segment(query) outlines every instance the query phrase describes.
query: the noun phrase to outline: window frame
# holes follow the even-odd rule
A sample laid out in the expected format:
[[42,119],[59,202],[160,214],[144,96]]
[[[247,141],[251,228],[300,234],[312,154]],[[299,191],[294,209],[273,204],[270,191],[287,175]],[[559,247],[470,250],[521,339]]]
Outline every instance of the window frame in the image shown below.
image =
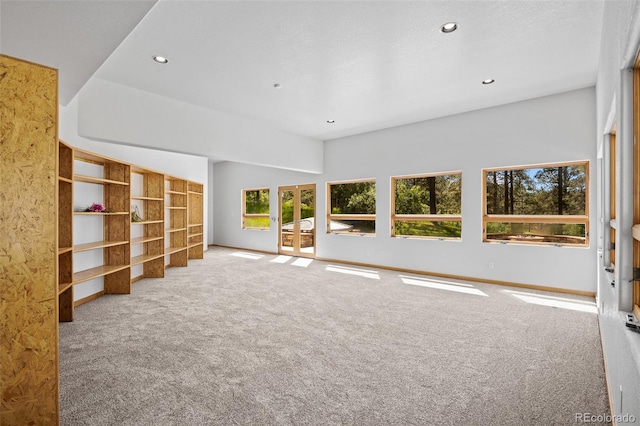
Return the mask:
[[[424,236],[396,235],[395,230],[396,221],[409,221],[432,222],[458,222],[462,223],[462,170],[451,171],[397,176],[391,176],[391,198],[390,202],[391,222],[391,238],[411,238],[437,240],[447,240],[458,241],[462,240],[462,229],[460,237],[446,237]],[[395,214],[396,182],[399,179],[424,178],[442,176],[447,176],[450,175],[460,175],[460,200],[461,212],[459,215],[443,214]]]
[[[634,269],[640,268],[640,147],[637,143],[633,143],[633,219],[632,236],[633,240],[632,247],[632,265]],[[633,141],[637,141],[640,136],[640,53],[637,53],[636,60],[634,65],[633,74]],[[637,321],[640,321],[640,281],[633,279],[632,297],[631,304],[633,313]]]
[[[377,233],[377,229],[372,233],[346,233],[331,231],[330,226],[332,220],[341,221],[339,220],[364,221],[372,221],[376,224],[378,190],[377,183],[375,178],[364,178],[360,179],[345,180],[328,182],[326,182],[326,234],[344,235],[375,236]],[[373,182],[376,186],[376,213],[372,214],[332,214],[331,195],[331,186],[336,185],[362,183],[365,182]]]
[[[270,188],[266,187],[259,188],[242,189],[241,201],[242,205],[241,226],[243,230],[269,230],[271,221],[271,193]],[[269,213],[258,214],[248,213],[246,211],[246,192],[254,192],[256,191],[267,191],[269,195]],[[247,226],[246,220],[251,218],[265,218],[269,219],[269,226],[263,227],[259,227]]]
[[[590,245],[589,235],[590,181],[590,160],[577,160],[573,161],[550,163],[545,163],[525,165],[501,167],[495,167],[482,169],[482,241],[487,243],[510,244],[522,244],[544,246],[555,246],[588,248]],[[516,170],[552,168],[585,165],[585,215],[496,215],[487,213],[487,172]],[[515,241],[499,240],[487,239],[487,223],[495,223],[566,224],[581,224],[585,226],[585,239],[584,243],[577,244],[573,243],[561,243],[519,240]]]
[[616,152],[617,146],[616,125],[615,122],[609,136],[609,204],[610,210],[609,233],[609,256],[610,266],[615,267],[615,252],[616,230],[617,225],[616,220]]

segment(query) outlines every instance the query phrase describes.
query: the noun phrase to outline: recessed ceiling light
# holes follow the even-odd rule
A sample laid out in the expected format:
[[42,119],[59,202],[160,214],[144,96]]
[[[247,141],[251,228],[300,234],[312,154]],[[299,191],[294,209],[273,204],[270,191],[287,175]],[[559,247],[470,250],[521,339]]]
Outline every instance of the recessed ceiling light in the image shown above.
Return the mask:
[[335,120],[327,120],[327,123],[331,124],[335,123]]
[[494,83],[496,81],[493,79],[486,79],[482,81],[482,84],[487,85]]
[[281,88],[281,84],[277,83],[273,85],[274,88],[279,89]]
[[441,26],[441,32],[446,33],[450,33],[454,31],[458,28],[458,25],[457,24],[453,22],[448,22],[450,23],[445,23],[445,24]]
[[166,57],[155,55],[157,56],[153,56],[153,60],[157,62],[158,63],[164,64],[168,63],[168,59]]

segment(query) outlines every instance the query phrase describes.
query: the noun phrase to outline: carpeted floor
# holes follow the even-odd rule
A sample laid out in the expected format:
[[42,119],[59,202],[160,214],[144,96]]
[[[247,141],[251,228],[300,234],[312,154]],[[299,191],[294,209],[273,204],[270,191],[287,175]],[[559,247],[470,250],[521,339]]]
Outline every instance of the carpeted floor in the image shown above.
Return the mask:
[[266,255],[211,247],[204,260],[190,261],[189,268],[170,268],[163,279],[145,279],[135,284],[131,295],[105,296],[77,308],[74,323],[60,323],[61,425],[535,425],[575,424],[577,413],[609,414],[597,318],[593,299],[483,284],[458,282],[315,261]]

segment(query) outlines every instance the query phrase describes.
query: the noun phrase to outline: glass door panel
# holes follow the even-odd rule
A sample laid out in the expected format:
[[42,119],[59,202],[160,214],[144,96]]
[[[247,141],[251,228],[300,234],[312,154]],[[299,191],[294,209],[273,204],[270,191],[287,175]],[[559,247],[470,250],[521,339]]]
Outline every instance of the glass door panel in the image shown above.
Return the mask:
[[284,187],[279,188],[280,219],[279,242],[279,253],[296,256],[311,257],[315,257],[315,184],[303,185]]
[[280,252],[283,253],[295,254],[294,236],[296,235],[296,227],[297,225],[294,219],[294,206],[295,190],[281,188],[279,192],[280,206],[280,221],[281,225],[280,230]]
[[315,222],[315,184],[313,188],[304,189],[300,189],[300,252],[310,256],[315,256],[315,237],[316,233]]

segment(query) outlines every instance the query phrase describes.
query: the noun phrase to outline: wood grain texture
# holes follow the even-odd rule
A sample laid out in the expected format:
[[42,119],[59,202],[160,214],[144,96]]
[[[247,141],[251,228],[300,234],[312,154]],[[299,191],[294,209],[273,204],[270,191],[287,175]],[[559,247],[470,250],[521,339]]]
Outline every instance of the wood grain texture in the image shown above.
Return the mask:
[[74,306],[73,301],[73,286],[71,286],[59,295],[59,322],[73,322],[73,310]]
[[0,55],[0,220],[0,323],[0,425],[36,424],[41,425],[58,424],[58,346],[57,225],[57,168],[58,152],[57,129],[57,74],[55,70]]
[[73,148],[61,141],[59,141],[59,170],[58,175],[67,179],[73,179]]
[[[204,218],[203,213],[203,185],[195,182],[188,182],[188,225],[190,225],[188,243],[189,247],[188,254],[188,259],[203,259],[203,244],[202,226]],[[201,243],[195,247],[194,243]]]
[[71,247],[73,244],[73,235],[72,231],[73,221],[73,184],[63,181],[58,181],[58,223],[59,247]]

